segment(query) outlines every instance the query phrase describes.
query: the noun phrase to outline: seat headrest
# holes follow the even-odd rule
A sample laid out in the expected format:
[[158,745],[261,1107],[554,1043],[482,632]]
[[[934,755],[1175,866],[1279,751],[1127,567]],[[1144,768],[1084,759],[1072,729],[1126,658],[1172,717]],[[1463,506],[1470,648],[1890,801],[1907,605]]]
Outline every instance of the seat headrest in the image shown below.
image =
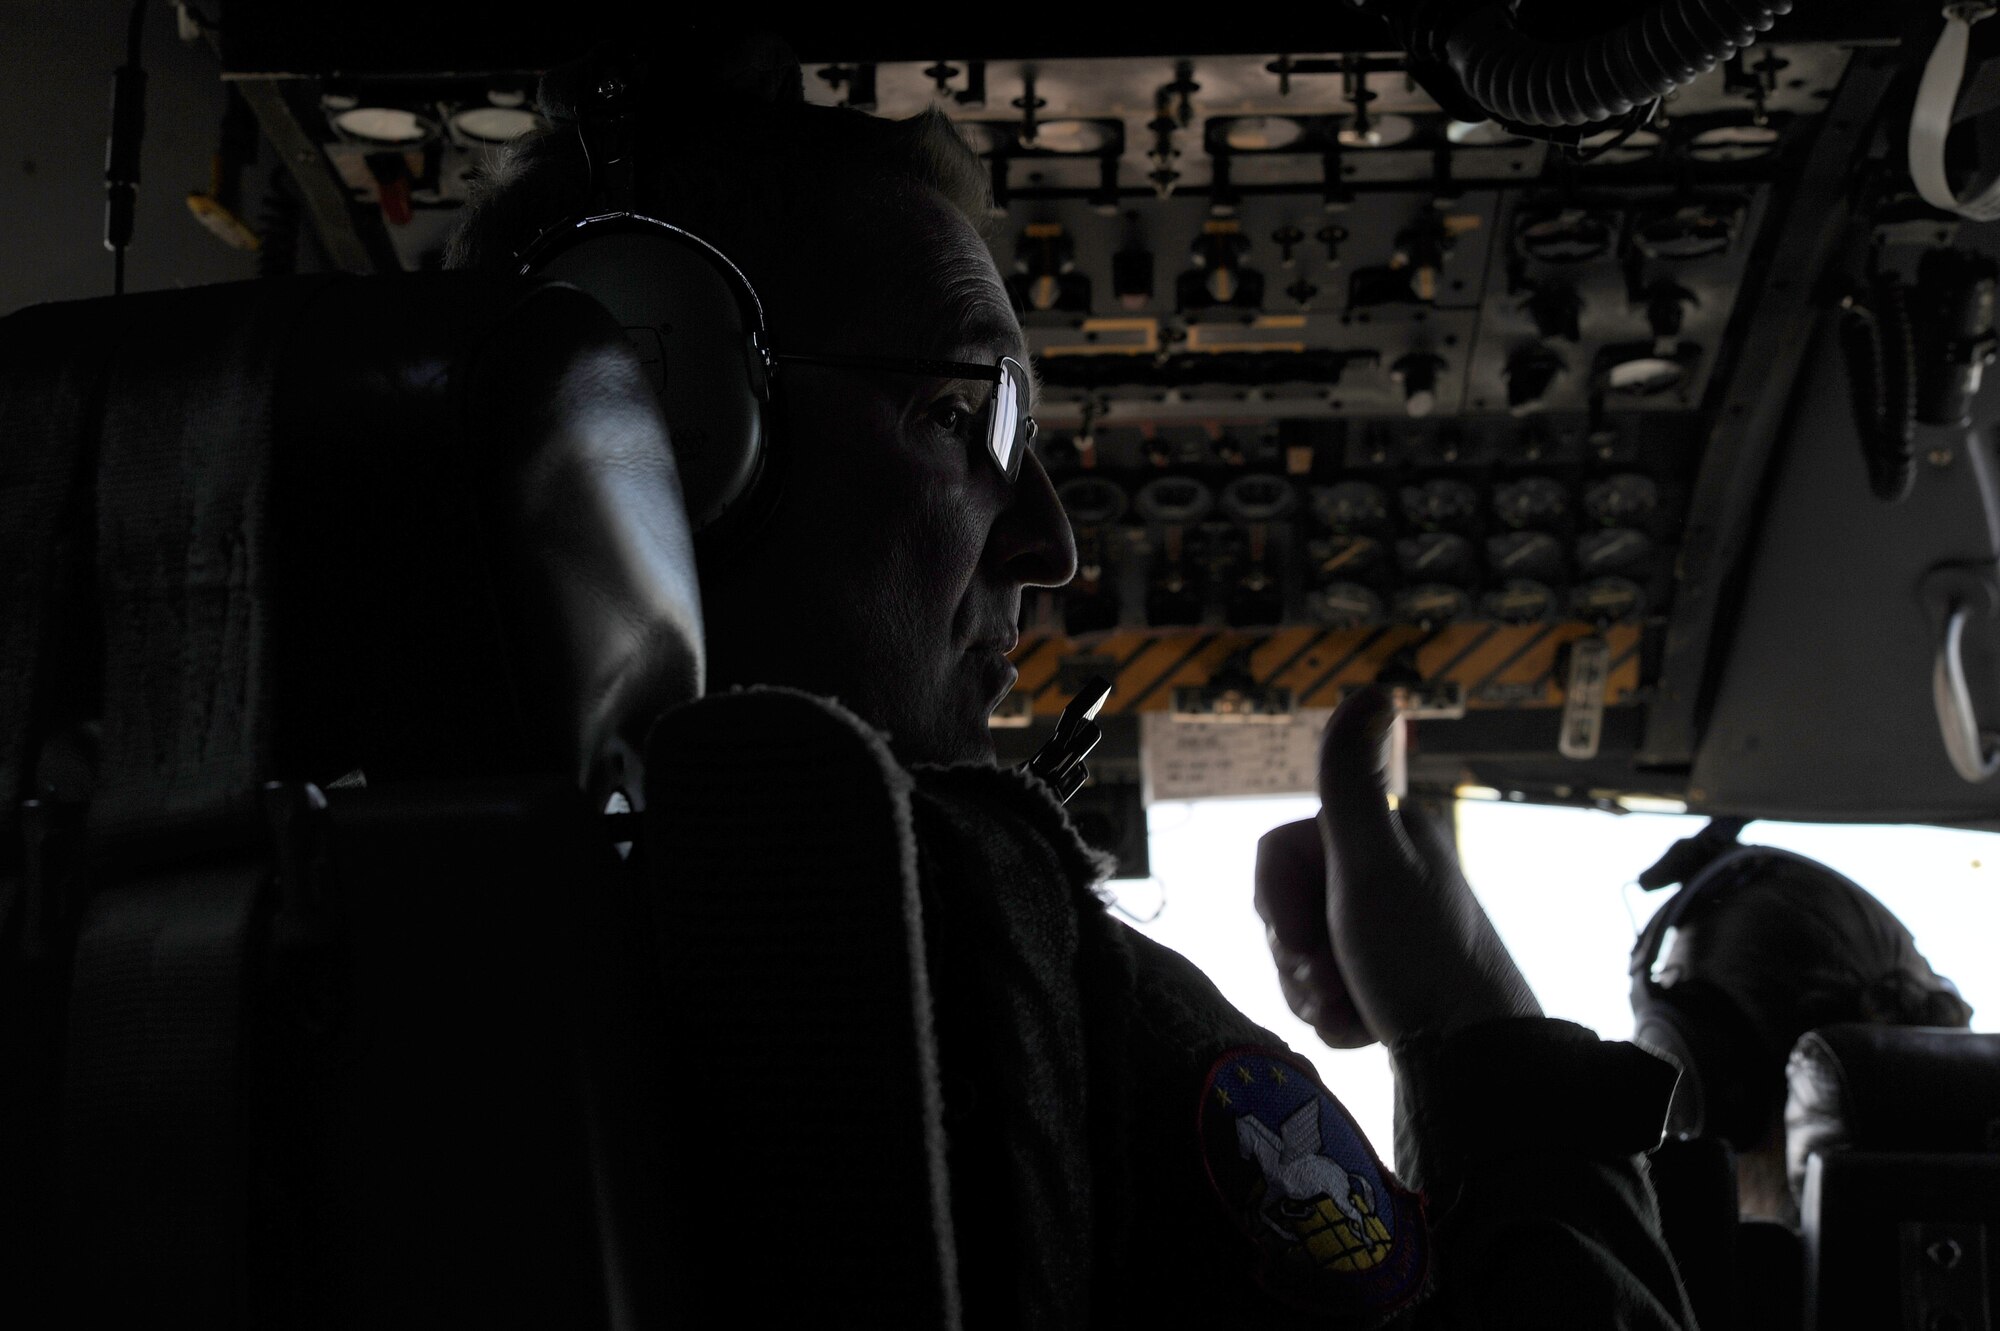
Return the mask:
[[[620,326],[595,301],[571,287],[446,273],[388,295],[371,283],[342,284],[322,300],[314,322],[373,339],[367,356],[299,358],[286,385],[286,430],[300,443],[292,493],[313,509],[315,551],[295,538],[293,570],[340,609],[301,624],[327,654],[340,655],[355,627],[370,633],[384,597],[394,600],[389,622],[406,635],[370,682],[375,694],[320,714],[310,746],[318,766],[432,776],[480,765],[569,772],[584,786],[642,791],[634,766],[651,722],[666,707],[698,697],[703,683],[702,621],[691,534],[658,401]],[[320,754],[345,753],[358,727],[370,749],[331,761]],[[357,524],[373,548],[353,548]],[[478,735],[502,724],[515,733]],[[476,299],[454,296],[461,282]]]
[[1972,1033],[1961,1029],[1857,1024],[1829,1025],[1803,1035],[1789,1057],[1786,1117],[1787,1172],[1795,1195],[1802,1189],[1807,1161],[1812,1154],[1838,1149],[1948,1153],[2000,1151],[2000,1035]]
[[92,827],[112,835],[256,818],[256,789],[271,778],[325,782],[356,769],[377,780],[559,770],[588,785],[639,783],[618,771],[658,711],[699,694],[702,676],[701,620],[691,538],[658,405],[620,327],[597,303],[573,289],[484,276],[436,274],[410,277],[286,279],[39,307],[0,322],[0,518],[0,621],[0,809],[36,793],[90,799]]

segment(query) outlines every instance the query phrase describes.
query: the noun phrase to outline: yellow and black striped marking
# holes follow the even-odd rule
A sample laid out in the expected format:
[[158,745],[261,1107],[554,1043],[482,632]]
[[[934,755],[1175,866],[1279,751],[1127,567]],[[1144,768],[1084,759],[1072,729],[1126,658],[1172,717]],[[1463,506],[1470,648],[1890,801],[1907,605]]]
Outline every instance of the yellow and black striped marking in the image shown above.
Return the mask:
[[[1410,660],[1425,683],[1460,683],[1470,708],[1552,708],[1563,704],[1563,682],[1557,676],[1560,653],[1569,642],[1601,632],[1595,625],[1579,622],[1520,626],[1468,621],[1430,630],[1404,625],[1338,630],[1291,628],[1263,632],[1186,629],[1120,631],[1079,641],[1048,634],[1025,636],[1013,659],[1020,673],[1015,690],[1031,697],[1035,714],[1057,714],[1066,700],[1064,681],[1092,671],[1110,676],[1116,688],[1105,709],[1108,713],[1168,710],[1175,688],[1206,685],[1225,664],[1242,659],[1254,684],[1289,688],[1300,707],[1334,706],[1343,689],[1374,681],[1393,659]],[[1640,628],[1618,625],[1601,631],[1611,647],[1612,663],[1605,701],[1616,706],[1640,688]]]

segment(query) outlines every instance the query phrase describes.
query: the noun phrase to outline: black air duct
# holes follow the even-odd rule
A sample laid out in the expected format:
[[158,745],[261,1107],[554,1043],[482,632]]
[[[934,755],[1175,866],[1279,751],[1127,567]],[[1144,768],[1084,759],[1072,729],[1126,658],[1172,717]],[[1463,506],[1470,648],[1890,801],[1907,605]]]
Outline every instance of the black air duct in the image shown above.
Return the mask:
[[[1658,0],[1630,19],[1602,33],[1558,41],[1524,32],[1511,4],[1503,0],[1411,0],[1376,5],[1418,67],[1412,71],[1450,112],[1462,116],[1468,99],[1488,117],[1517,126],[1570,127],[1602,122],[1652,102],[1707,71],[1769,29],[1776,16],[1790,11],[1792,0]],[[1434,85],[1441,74],[1456,86],[1443,92]]]

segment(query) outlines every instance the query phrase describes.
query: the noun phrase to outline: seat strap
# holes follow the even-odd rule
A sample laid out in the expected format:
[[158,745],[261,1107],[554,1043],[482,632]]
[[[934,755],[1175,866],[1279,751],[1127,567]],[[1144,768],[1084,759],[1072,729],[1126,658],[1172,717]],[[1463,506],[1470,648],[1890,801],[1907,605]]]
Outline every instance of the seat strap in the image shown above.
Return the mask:
[[[0,324],[0,605],[7,609],[0,616],[0,867],[21,849],[16,838],[19,801],[44,793],[35,787],[41,745],[53,728],[95,714],[95,670],[90,660],[94,599],[89,593],[93,516],[90,485],[103,409],[103,385],[109,337],[82,335],[87,318],[76,306],[51,306],[22,312]],[[76,780],[56,780],[58,797],[79,798]],[[79,776],[67,770],[41,773],[44,779]]]
[[246,316],[224,304],[196,308],[180,330],[185,346],[159,365],[129,346],[110,371],[98,477],[97,572],[105,653],[102,770],[92,809],[92,832],[140,837],[226,823],[254,834],[262,829],[256,793],[272,772],[270,681],[272,522],[270,514],[273,366],[296,319],[292,302],[272,300]]
[[957,1266],[908,780],[879,738],[834,705],[789,691],[757,690],[708,698],[665,714],[649,743],[645,839],[676,1046],[661,1053],[671,1069],[667,1133],[676,1155],[672,1184],[686,1202],[673,1246],[679,1279],[707,1298],[744,1297],[745,1316],[774,1326],[825,1322],[954,1328],[960,1325]]
[[78,941],[69,1014],[62,1143],[63,1243],[77,1265],[73,1289],[97,1311],[130,1325],[171,1311],[174,1320],[208,1326],[236,1326],[244,1315],[249,1180],[245,1101],[248,989],[258,902],[270,870],[260,857],[132,880],[98,892],[88,906]]

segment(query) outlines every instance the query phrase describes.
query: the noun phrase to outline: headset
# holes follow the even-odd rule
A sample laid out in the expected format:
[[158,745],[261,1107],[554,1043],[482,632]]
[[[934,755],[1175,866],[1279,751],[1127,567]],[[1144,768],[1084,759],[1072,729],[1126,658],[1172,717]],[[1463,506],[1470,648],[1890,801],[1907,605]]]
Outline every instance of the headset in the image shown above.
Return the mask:
[[660,398],[691,527],[704,554],[735,545],[770,512],[778,488],[775,366],[762,303],[743,271],[716,247],[687,230],[631,209],[633,80],[626,69],[599,60],[586,67],[573,118],[591,176],[585,207],[544,230],[514,256],[518,274],[575,285],[605,306],[623,327]]
[[1695,837],[1677,844],[1660,863],[1640,876],[1641,886],[1662,886],[1677,879],[1657,874],[1686,863],[1691,853],[1707,860],[1643,929],[1630,956],[1631,1002],[1635,1017],[1634,1043],[1666,1057],[1682,1070],[1668,1113],[1669,1136],[1719,1136],[1743,1150],[1757,1145],[1767,1130],[1773,1095],[1782,1088],[1783,1070],[1741,1008],[1716,985],[1697,979],[1662,985],[1652,977],[1670,933],[1733,887],[1754,878],[1773,857],[1789,857],[1768,847],[1733,845],[1743,822],[1718,820]]

